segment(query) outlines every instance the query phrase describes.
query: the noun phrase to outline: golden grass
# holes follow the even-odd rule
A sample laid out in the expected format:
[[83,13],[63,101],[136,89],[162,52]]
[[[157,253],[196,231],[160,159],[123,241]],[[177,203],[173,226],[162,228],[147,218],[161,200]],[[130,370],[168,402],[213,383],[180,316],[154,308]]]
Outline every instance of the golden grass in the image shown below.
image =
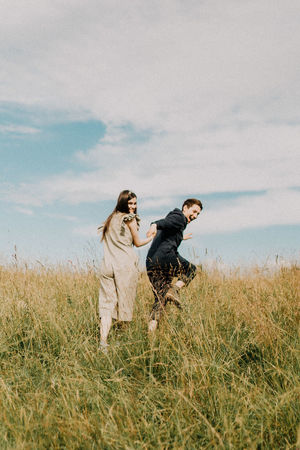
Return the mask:
[[97,307],[99,282],[94,268],[54,267],[15,267],[0,267],[0,448],[37,449],[51,448],[84,449],[120,449],[267,448],[296,448],[299,414],[299,292],[300,270],[296,267],[282,269],[271,275],[257,269],[245,276],[236,273],[226,276],[216,271],[211,273],[200,272],[183,295],[184,310],[180,312],[170,305],[154,338],[148,338],[147,322],[152,300],[151,290],[145,274],[140,278],[134,321],[124,328],[113,328],[110,337],[110,348],[107,356],[98,351],[98,324]]

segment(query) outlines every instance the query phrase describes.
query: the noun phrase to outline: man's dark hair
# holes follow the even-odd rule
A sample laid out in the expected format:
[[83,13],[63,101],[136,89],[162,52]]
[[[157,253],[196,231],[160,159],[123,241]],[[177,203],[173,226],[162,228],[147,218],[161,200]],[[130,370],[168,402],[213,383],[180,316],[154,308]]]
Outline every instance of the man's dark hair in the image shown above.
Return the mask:
[[194,204],[199,206],[201,211],[203,208],[203,206],[200,200],[194,198],[190,198],[185,200],[182,206],[182,211],[185,205],[186,206],[189,208],[194,205]]

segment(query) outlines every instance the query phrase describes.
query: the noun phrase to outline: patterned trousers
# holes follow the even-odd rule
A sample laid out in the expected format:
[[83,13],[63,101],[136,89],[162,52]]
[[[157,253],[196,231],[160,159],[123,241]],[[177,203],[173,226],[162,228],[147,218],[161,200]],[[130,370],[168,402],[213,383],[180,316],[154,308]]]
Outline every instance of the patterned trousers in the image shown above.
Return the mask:
[[167,302],[165,296],[171,285],[173,278],[176,277],[187,285],[192,281],[196,274],[197,267],[179,255],[175,258],[172,258],[172,260],[161,262],[155,265],[151,263],[147,265],[147,273],[155,299],[151,312],[150,317],[151,320],[159,320]]

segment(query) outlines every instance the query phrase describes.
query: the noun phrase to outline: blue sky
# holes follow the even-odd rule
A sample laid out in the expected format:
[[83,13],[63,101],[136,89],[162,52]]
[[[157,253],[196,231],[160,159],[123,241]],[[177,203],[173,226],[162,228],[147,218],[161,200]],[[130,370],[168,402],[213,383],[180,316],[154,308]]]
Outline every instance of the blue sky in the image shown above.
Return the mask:
[[[142,224],[141,233],[145,233],[151,220],[162,217],[188,197],[195,196],[203,201],[204,209],[198,220],[188,226],[194,238],[181,244],[181,254],[199,262],[221,261],[227,264],[274,263],[277,254],[280,260],[299,260],[300,203],[299,169],[300,165],[300,33],[299,29],[300,5],[296,0],[279,0],[272,6],[268,0],[238,2],[234,0],[222,1],[128,1],[88,0],[27,2],[23,5],[15,0],[4,0],[0,7],[3,26],[0,48],[0,157],[0,212],[1,216],[0,261],[10,261],[16,245],[19,258],[32,261],[57,262],[99,259],[102,255],[95,229],[113,209],[119,191],[128,188],[137,193]],[[146,249],[139,252],[143,262]]]

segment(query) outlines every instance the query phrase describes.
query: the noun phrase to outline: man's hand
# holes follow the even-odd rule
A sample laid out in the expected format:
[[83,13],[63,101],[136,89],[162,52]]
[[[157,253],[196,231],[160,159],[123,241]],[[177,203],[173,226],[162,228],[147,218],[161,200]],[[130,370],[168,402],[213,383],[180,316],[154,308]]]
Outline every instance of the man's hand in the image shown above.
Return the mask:
[[150,237],[154,237],[156,235],[157,231],[157,226],[154,222],[150,227],[147,233],[146,232],[146,236],[149,238]]
[[187,233],[189,234],[186,234],[183,236],[183,240],[187,240],[192,238],[192,233]]

